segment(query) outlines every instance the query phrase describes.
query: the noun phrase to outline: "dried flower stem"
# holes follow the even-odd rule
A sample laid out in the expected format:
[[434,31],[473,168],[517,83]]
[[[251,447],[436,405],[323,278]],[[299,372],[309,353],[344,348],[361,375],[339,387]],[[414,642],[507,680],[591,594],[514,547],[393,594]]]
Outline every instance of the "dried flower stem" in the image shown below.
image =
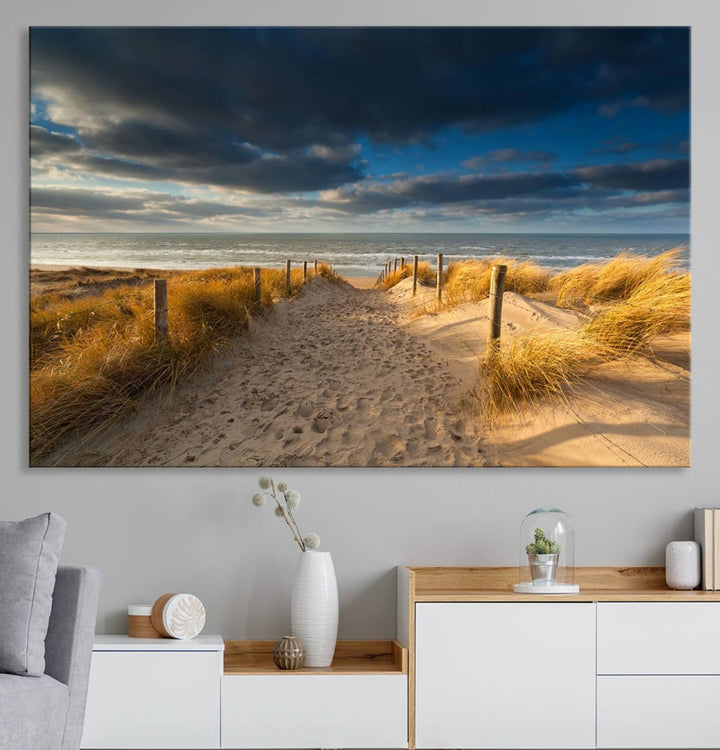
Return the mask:
[[301,534],[291,511],[285,502],[285,508],[282,503],[278,500],[275,487],[274,480],[271,480],[271,495],[282,512],[282,516],[292,533],[294,539],[298,544],[302,551],[305,552],[306,548]]

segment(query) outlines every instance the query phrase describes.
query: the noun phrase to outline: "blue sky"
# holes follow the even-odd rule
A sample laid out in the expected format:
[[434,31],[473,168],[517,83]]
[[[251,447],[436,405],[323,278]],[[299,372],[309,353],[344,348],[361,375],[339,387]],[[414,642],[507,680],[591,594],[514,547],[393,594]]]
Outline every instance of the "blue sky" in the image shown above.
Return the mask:
[[689,228],[689,31],[682,28],[415,28],[235,29],[35,28],[31,30],[31,216],[33,231],[458,231],[687,232]]

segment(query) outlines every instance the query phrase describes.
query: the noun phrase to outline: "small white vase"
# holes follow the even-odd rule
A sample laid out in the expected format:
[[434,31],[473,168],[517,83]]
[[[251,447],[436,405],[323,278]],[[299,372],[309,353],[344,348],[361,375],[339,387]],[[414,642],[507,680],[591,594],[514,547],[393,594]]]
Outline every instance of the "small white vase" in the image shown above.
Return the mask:
[[292,590],[291,611],[291,623],[292,635],[299,640],[305,650],[305,667],[326,667],[332,664],[337,639],[338,621],[338,595],[335,571],[330,553],[310,550],[301,553]]
[[666,546],[666,582],[671,589],[682,590],[691,590],[697,587],[701,581],[701,552],[700,545],[694,541],[673,541]]

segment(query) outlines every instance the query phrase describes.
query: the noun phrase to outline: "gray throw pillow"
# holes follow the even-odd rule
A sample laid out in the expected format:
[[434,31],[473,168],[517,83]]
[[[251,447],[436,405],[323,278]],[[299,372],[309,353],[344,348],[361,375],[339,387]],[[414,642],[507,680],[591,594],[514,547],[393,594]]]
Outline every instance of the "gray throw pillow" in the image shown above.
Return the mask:
[[31,676],[42,676],[45,668],[45,641],[50,615],[58,561],[66,526],[65,520],[56,514],[48,513],[19,522],[0,522],[0,672]]

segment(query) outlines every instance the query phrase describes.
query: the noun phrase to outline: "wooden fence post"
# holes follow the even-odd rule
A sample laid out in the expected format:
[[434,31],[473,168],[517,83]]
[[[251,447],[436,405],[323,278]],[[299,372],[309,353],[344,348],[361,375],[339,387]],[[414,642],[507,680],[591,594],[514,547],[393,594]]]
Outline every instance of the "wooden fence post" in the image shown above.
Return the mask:
[[286,263],[285,280],[285,284],[286,292],[290,293],[291,285],[291,260],[287,258]]
[[405,264],[405,259],[403,256],[401,259],[401,271],[404,270]]
[[507,265],[496,265],[492,267],[489,296],[490,316],[489,345],[496,348],[499,342],[501,331],[502,308],[505,278],[507,270]]
[[394,268],[393,272],[395,273],[397,272],[398,262],[398,260],[396,256],[394,259]]
[[254,283],[254,300],[256,308],[260,310],[262,299],[261,272],[261,270],[258,266],[253,269]]
[[413,255],[413,278],[412,291],[412,295],[415,296],[417,288],[418,274],[418,255]]
[[443,275],[443,254],[438,252],[437,257],[437,292],[436,294],[438,303],[442,301]]
[[163,279],[154,279],[154,310],[155,344],[162,344],[167,342],[169,334],[167,291],[167,280]]
[[318,272],[318,262],[315,258],[314,263],[314,275],[316,276]]
[[303,260],[303,283],[307,283],[308,279],[308,264],[306,259],[304,262]]

